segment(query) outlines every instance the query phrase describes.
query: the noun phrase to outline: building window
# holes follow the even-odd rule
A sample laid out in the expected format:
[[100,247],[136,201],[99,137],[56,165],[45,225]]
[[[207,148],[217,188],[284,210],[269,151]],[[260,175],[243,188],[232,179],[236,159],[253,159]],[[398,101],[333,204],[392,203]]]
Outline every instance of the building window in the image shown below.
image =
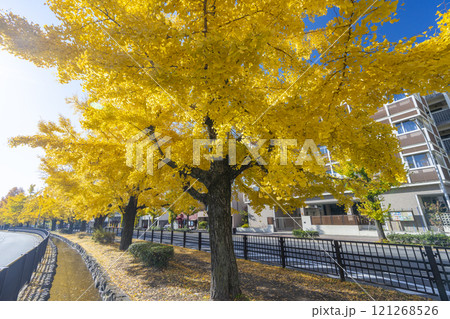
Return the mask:
[[402,134],[418,130],[418,128],[416,124],[412,121],[404,121],[406,122],[402,122],[395,124],[398,132],[398,134]]
[[408,164],[409,168],[419,168],[424,167],[431,166],[431,161],[430,161],[428,153],[421,153],[423,154],[418,154],[407,156],[406,155],[405,159]]

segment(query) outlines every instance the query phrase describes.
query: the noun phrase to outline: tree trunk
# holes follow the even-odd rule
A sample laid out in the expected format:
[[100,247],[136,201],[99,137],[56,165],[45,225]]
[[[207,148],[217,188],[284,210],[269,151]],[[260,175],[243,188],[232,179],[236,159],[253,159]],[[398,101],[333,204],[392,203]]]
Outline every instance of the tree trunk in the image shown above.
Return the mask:
[[83,220],[82,222],[81,220],[80,231],[81,232],[86,232],[87,226],[87,222]]
[[127,250],[131,244],[133,235],[135,219],[137,214],[137,197],[131,196],[128,203],[123,212],[122,219],[122,231],[120,245],[119,249],[123,251]]
[[59,227],[59,229],[64,229],[64,226],[65,224],[63,220],[60,220]]
[[238,270],[232,242],[231,191],[231,186],[232,180],[225,175],[214,178],[208,190],[207,200],[209,227],[211,254],[211,285],[210,294],[211,300],[234,300],[240,293]]
[[105,215],[101,215],[97,217],[94,220],[94,229],[103,229],[103,224],[107,216]]
[[56,219],[52,219],[51,224],[51,231],[55,231],[57,226],[57,221]]
[[69,233],[73,233],[74,226],[74,222],[73,220],[69,220],[68,224],[69,222]]
[[387,240],[384,230],[380,221],[376,220],[375,221],[376,226],[378,237],[378,238],[380,241]]

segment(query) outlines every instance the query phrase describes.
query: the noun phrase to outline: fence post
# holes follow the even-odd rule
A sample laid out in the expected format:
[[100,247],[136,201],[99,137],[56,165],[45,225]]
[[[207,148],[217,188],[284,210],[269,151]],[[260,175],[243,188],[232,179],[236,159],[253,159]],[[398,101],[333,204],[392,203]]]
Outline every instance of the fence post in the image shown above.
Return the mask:
[[119,228],[117,226],[116,233],[117,237],[119,234]]
[[139,229],[137,229],[137,235],[136,237],[138,240],[139,236]]
[[202,245],[202,232],[198,232],[198,250],[201,251]]
[[171,237],[170,241],[171,245],[173,245],[174,233],[173,229],[172,231],[171,229]]
[[160,243],[164,242],[163,241],[163,229],[161,229],[160,232]]
[[425,251],[428,259],[433,276],[435,282],[439,293],[440,299],[443,301],[448,301],[449,299],[443,282],[439,271],[435,257],[435,256],[431,247],[432,246],[424,246]]
[[151,242],[155,241],[154,240],[154,229],[152,229],[151,234]]
[[143,236],[143,239],[145,242],[146,238],[146,234],[148,229],[149,228],[145,229]]
[[280,256],[282,268],[285,268],[286,266],[285,248],[285,239],[283,237],[279,237],[280,251]]
[[183,235],[183,248],[187,247],[186,246],[186,233],[184,230]]
[[5,268],[0,268],[0,297],[1,299],[3,287],[5,287],[4,282],[5,282],[8,269],[8,267],[3,267]]
[[341,248],[338,240],[333,240],[334,248],[336,256],[336,260],[338,268],[338,270],[340,278],[341,281],[345,281],[344,265],[342,259]]
[[17,283],[17,291],[15,291],[16,295],[15,294],[15,299],[17,299],[18,294],[20,290],[25,282],[26,274],[24,274],[25,266],[27,262],[27,254],[22,254],[21,258],[22,260],[22,262],[20,274],[20,278],[18,282]]
[[248,258],[248,252],[247,235],[243,235],[243,241],[244,259],[247,260]]

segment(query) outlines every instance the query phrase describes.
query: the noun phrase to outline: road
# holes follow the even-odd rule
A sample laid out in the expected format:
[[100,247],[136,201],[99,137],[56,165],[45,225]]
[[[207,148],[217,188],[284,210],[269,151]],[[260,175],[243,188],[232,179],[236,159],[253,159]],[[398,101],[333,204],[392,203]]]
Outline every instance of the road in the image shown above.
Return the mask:
[[7,266],[9,264],[18,258],[23,254],[27,252],[33,248],[41,241],[42,241],[42,237],[33,234],[17,232],[0,231],[0,268]]

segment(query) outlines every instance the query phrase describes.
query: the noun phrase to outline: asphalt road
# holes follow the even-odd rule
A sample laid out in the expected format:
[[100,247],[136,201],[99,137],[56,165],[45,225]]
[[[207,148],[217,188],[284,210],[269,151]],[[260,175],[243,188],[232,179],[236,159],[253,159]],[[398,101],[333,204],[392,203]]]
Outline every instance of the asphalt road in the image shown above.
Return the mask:
[[0,231],[0,268],[5,267],[25,253],[32,249],[42,241],[42,237],[32,234],[20,232],[16,232]]

